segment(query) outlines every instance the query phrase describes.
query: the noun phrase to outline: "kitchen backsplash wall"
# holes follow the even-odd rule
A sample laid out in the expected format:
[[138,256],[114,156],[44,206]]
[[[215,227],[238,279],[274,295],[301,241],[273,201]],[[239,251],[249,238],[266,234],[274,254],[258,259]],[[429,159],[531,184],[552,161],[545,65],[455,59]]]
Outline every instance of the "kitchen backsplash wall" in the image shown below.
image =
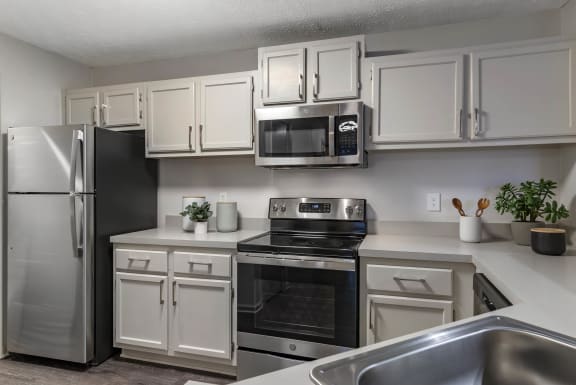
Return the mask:
[[[255,167],[253,157],[177,159],[164,159],[160,161],[159,204],[159,216],[162,226],[165,215],[175,215],[181,210],[181,199],[183,195],[203,195],[213,202],[217,201],[220,193],[226,193],[229,200],[237,201],[240,215],[246,218],[266,218],[269,197],[292,196],[329,197],[354,197],[367,199],[369,204],[369,218],[378,221],[413,221],[450,222],[458,220],[457,214],[450,204],[451,197],[459,196],[470,213],[478,197],[487,196],[493,200],[499,186],[506,182],[518,182],[528,179],[550,178],[563,183],[567,177],[576,186],[576,170],[571,170],[576,158],[576,150],[560,147],[534,148],[478,149],[430,151],[383,152],[369,153],[369,169],[272,170]],[[441,192],[442,204],[440,212],[426,212],[426,193]],[[510,217],[501,217],[492,208],[487,211],[485,221],[502,222],[509,221]],[[568,189],[560,191],[560,197],[569,205],[575,192]]]

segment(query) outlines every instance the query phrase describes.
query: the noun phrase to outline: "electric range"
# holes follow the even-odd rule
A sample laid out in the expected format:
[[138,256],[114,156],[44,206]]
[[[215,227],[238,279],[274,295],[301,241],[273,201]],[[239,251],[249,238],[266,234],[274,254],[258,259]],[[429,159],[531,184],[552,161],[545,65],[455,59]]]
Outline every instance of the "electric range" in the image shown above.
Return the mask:
[[238,243],[238,353],[238,378],[243,379],[307,361],[323,357],[358,347],[358,278],[358,248],[366,233],[366,202],[362,199],[288,198],[272,198],[269,203],[270,231]]

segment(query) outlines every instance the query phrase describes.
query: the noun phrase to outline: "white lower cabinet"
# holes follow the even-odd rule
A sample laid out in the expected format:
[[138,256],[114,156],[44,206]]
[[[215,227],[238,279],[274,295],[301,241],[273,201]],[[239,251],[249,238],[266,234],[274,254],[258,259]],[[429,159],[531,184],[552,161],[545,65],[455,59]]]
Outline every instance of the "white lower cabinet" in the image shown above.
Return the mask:
[[175,352],[199,355],[225,359],[231,359],[232,329],[232,323],[231,310],[232,306],[230,281],[192,278],[174,278],[172,282],[173,297],[172,306],[172,313],[170,331],[171,349]]
[[375,343],[444,324],[453,321],[453,301],[447,300],[442,300],[369,294],[367,297],[368,322],[366,339],[368,344]]
[[115,346],[124,350],[127,357],[223,373],[234,372],[231,368],[236,364],[234,349],[236,338],[234,288],[233,279],[235,272],[232,255],[225,251],[212,250],[208,253],[200,249],[149,247],[122,244],[115,246],[115,283],[114,300]]
[[168,347],[167,320],[167,276],[126,273],[117,272],[115,278],[115,343],[120,344],[126,344],[166,351]]

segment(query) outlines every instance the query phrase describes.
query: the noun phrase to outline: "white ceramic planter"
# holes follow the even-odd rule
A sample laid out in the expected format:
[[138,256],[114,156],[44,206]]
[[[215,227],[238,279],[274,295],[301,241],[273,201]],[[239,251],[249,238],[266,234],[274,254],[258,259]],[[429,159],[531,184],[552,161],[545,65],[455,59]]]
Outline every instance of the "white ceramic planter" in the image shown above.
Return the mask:
[[[200,205],[206,201],[205,197],[191,197],[185,196],[182,200],[182,210],[183,210],[189,205],[190,205],[195,202]],[[182,216],[182,229],[185,231],[189,232],[193,232],[194,230],[194,222],[190,220],[188,216],[184,216],[183,218]]]
[[480,217],[472,216],[461,216],[460,219],[460,229],[459,227],[460,240],[464,242],[477,243],[481,241],[482,237],[482,222]]
[[194,222],[194,230],[195,234],[206,234],[208,231],[208,223],[207,221],[205,222]]

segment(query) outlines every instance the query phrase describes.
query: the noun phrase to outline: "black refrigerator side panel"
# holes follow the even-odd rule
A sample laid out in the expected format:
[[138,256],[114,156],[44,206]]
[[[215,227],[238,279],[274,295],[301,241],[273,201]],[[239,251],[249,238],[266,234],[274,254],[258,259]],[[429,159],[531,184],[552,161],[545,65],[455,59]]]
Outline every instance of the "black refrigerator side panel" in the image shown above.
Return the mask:
[[157,194],[158,172],[157,160],[145,158],[145,141],[142,136],[126,133],[112,131],[96,128],[95,133],[95,194],[94,275],[94,331],[94,363],[101,363],[113,353],[113,254],[112,244],[108,241],[111,235],[153,228],[157,226]]

